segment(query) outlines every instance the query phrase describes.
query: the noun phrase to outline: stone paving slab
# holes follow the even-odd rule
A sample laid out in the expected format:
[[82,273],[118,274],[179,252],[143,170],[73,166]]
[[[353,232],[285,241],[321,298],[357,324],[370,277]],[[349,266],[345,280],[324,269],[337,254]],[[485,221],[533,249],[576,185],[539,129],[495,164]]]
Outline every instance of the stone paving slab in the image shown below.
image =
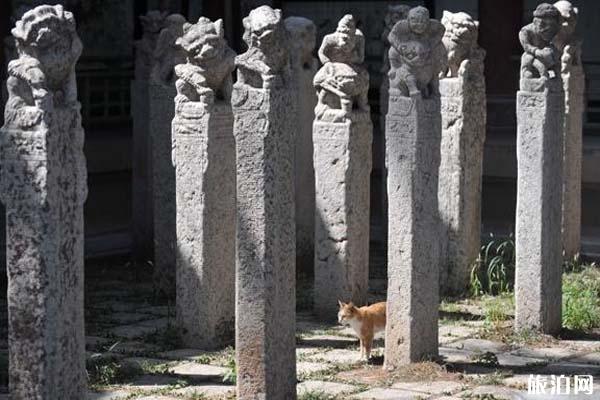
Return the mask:
[[535,373],[550,375],[565,375],[569,376],[576,375],[589,375],[600,376],[600,366],[593,365],[589,364],[578,363],[574,363],[563,361],[560,362],[552,363],[541,369]]
[[470,351],[475,352],[488,352],[499,353],[504,351],[508,348],[505,344],[488,340],[470,338],[466,339],[457,341],[451,343],[446,346],[447,347]]
[[359,342],[357,338],[340,336],[330,335],[312,335],[310,336],[302,336],[300,342],[303,346],[320,347],[345,348],[358,345]]
[[416,393],[397,389],[379,388],[375,388],[370,390],[357,394],[351,397],[351,399],[370,400],[416,400],[423,397]]
[[450,395],[464,390],[466,386],[464,383],[453,381],[433,381],[429,382],[400,382],[392,385],[392,389],[397,389],[415,392],[427,395],[427,394],[436,395]]
[[[88,393],[87,400],[117,400],[126,398],[130,393],[126,391],[122,390],[114,390],[116,391],[93,392]],[[0,400],[4,400],[4,399],[0,394]],[[8,397],[5,398],[8,399]]]
[[227,368],[211,365],[195,363],[196,362],[184,362],[174,366],[169,370],[174,374],[183,377],[189,378],[195,381],[222,381],[223,376],[230,370]]
[[468,395],[475,398],[478,396],[481,398],[487,395],[488,396],[493,395],[493,398],[497,400],[514,400],[517,396],[521,394],[521,391],[516,390],[508,388],[505,388],[501,386],[486,385],[484,386],[480,386],[470,390],[458,394],[455,396],[465,398],[463,397],[469,398]]
[[582,364],[589,364],[596,365],[600,366],[600,352],[594,352],[592,353],[582,354],[570,358],[566,361],[570,362]]
[[211,353],[202,350],[194,349],[189,349],[185,348],[183,349],[179,349],[157,353],[158,357],[167,359],[172,360],[192,360],[199,357],[204,356]]
[[356,386],[345,384],[333,382],[321,381],[305,381],[297,385],[297,391],[298,395],[300,395],[313,392],[326,394],[327,395],[338,396],[344,394],[352,393],[357,391],[358,389]]
[[133,324],[142,321],[156,319],[156,315],[147,314],[136,312],[114,312],[101,316],[103,317],[98,320],[102,321],[107,320],[117,324]]
[[230,396],[235,394],[235,386],[225,385],[208,384],[206,385],[194,385],[172,391],[172,393],[180,396],[184,396],[203,395],[209,397],[213,397],[217,396],[222,397]]
[[528,357],[548,359],[549,360],[558,360],[575,356],[576,354],[575,352],[569,349],[561,347],[544,347],[540,348],[522,348],[515,350],[511,351],[511,354]]
[[113,340],[111,344],[112,352],[119,353],[131,354],[154,353],[158,351],[160,347],[156,345],[139,341],[123,341]]
[[176,384],[180,378],[172,376],[165,375],[151,374],[143,375],[135,379],[132,384],[123,386],[123,390],[151,390],[164,389]]
[[300,376],[315,373],[324,371],[331,368],[331,366],[327,364],[323,363],[309,362],[298,362],[296,367],[298,376]]
[[360,350],[356,350],[334,349],[336,350],[331,350],[324,353],[321,353],[310,356],[307,359],[311,361],[323,361],[332,363],[343,364],[352,364],[357,363],[361,361],[360,354]]

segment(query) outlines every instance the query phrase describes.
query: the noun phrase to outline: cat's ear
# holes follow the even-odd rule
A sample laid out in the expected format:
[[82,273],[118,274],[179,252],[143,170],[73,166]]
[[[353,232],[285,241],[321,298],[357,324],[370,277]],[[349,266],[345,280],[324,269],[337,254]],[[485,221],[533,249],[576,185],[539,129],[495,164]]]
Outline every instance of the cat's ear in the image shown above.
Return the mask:
[[355,306],[351,300],[348,304],[349,307],[351,308],[355,308]]
[[338,299],[338,303],[340,308],[343,308],[345,305],[342,301]]

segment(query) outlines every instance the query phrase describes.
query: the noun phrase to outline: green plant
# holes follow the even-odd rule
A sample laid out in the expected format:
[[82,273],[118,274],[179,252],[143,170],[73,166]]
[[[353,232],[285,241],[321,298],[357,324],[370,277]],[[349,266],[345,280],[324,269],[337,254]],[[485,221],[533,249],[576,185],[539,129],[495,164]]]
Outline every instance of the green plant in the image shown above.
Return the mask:
[[472,356],[472,361],[477,364],[490,367],[495,367],[499,365],[498,359],[496,355],[492,352],[487,351],[489,352],[477,353]]
[[591,266],[581,267],[581,271],[563,275],[562,323],[565,328],[576,330],[589,330],[595,328],[600,327],[600,271],[596,268]]
[[486,323],[496,325],[503,321],[509,320],[509,310],[514,310],[514,295],[511,293],[505,293],[498,296],[486,298],[483,303],[484,314]]
[[491,234],[491,240],[481,248],[480,254],[474,263],[470,275],[470,291],[473,296],[479,296],[483,294],[487,294],[494,295],[508,292],[512,290],[514,282],[515,260],[515,243],[512,234],[506,239],[496,239]]
[[235,385],[237,382],[237,368],[236,364],[235,357],[230,357],[226,365],[228,369],[223,378],[223,382],[229,384]]

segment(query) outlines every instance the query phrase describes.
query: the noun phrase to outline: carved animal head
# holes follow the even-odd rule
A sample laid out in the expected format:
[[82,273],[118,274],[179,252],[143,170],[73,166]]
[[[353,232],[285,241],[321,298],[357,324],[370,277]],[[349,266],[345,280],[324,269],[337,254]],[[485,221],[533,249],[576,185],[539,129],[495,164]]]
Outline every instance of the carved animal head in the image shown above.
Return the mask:
[[339,300],[338,301],[339,306],[338,317],[338,322],[341,324],[348,325],[356,316],[358,312],[357,307],[352,303],[354,302],[345,303]]
[[252,10],[248,16],[243,19],[243,25],[245,28],[244,39],[249,46],[264,49],[270,46],[276,45],[277,41],[281,39],[285,34],[282,24],[281,10],[272,8],[268,6],[262,6]]
[[542,3],[538,5],[533,14],[533,22],[536,33],[544,40],[549,43],[560,30],[560,21],[561,15],[557,8],[550,4],[546,3]]
[[26,12],[11,31],[16,40],[18,55],[27,55],[39,60],[42,69],[46,75],[47,80],[50,86],[60,86],[70,73],[82,51],[82,45],[77,35],[75,21],[72,13],[67,11],[60,5],[51,6],[43,5]]
[[429,12],[427,8],[420,6],[416,6],[418,7],[411,8],[409,12],[407,17],[410,29],[417,34],[424,34],[428,30],[430,21],[430,16]]
[[176,44],[182,48],[187,54],[189,60],[200,64],[220,57],[222,56],[227,46],[224,36],[223,21],[220,19],[213,23],[207,18],[201,16],[196,24],[187,24],[183,27],[184,32],[183,36],[176,40]]
[[340,50],[350,52],[354,49],[356,42],[355,38],[357,30],[356,27],[356,23],[353,16],[347,13],[338,23],[336,31],[337,46]]
[[316,26],[312,21],[306,18],[292,16],[284,19],[284,24],[290,38],[290,44],[293,48],[292,56],[304,63],[310,63],[313,57],[313,52],[316,45]]
[[450,63],[460,64],[477,45],[478,31],[479,23],[469,15],[463,12],[453,13],[445,10],[441,21],[445,28],[445,32],[442,41],[449,54]]

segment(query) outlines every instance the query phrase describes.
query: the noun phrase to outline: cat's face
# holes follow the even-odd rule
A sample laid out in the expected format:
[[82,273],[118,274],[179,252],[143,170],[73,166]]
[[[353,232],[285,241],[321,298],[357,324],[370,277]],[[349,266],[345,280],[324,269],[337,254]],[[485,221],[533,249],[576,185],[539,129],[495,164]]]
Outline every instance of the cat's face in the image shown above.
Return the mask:
[[338,322],[343,325],[349,325],[351,320],[355,318],[356,308],[352,302],[346,303],[342,303],[344,302],[338,300],[339,307],[338,316]]

